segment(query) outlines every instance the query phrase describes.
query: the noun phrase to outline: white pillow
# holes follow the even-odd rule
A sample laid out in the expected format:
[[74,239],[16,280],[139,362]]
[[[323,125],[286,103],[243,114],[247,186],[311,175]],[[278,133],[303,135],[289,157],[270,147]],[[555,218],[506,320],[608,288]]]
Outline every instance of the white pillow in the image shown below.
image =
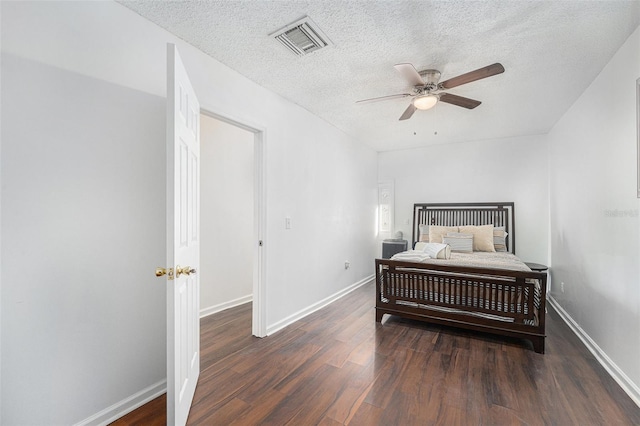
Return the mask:
[[416,245],[416,250],[420,250],[429,255],[430,258],[437,259],[449,259],[451,252],[451,248],[448,244],[435,243],[431,243],[418,242]]
[[474,238],[473,234],[469,234],[451,233],[443,237],[443,242],[451,247],[451,252],[460,252],[473,253],[473,244]]
[[419,251],[423,251],[425,247],[428,243],[429,242],[419,241],[415,243],[414,250]]

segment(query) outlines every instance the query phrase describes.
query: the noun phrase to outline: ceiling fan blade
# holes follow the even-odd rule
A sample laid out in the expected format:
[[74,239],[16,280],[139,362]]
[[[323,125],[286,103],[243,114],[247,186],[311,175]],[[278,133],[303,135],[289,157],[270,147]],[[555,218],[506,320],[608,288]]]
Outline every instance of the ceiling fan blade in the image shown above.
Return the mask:
[[409,63],[394,64],[394,68],[413,86],[424,86],[424,82],[422,78],[413,65]]
[[356,101],[356,103],[365,103],[381,101],[395,99],[408,97],[406,96],[412,96],[411,94],[405,93],[403,94],[398,94],[379,97],[366,99],[362,100]]
[[441,93],[440,96],[440,101],[469,109],[473,109],[482,103],[476,100],[447,93]]
[[506,70],[504,68],[500,63],[497,63],[463,74],[440,83],[439,86],[444,89],[449,89],[461,85],[485,78],[502,73]]
[[400,121],[410,119],[413,114],[416,110],[416,107],[411,103],[401,116],[399,119]]

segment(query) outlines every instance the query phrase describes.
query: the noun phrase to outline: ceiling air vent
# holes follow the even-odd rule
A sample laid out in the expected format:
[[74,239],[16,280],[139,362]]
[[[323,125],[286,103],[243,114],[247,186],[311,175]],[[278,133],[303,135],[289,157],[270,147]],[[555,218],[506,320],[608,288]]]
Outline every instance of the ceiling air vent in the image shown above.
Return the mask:
[[320,31],[315,23],[307,16],[301,19],[269,35],[275,38],[279,41],[286,47],[298,56],[302,56],[332,44],[326,35]]

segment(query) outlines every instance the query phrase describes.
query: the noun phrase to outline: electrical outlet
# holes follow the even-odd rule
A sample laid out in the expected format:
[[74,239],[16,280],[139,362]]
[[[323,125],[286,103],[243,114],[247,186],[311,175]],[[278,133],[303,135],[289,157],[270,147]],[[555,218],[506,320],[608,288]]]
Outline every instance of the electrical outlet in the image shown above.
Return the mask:
[[565,283],[563,282],[561,282],[561,284],[560,288],[562,293],[566,292],[565,291],[564,287]]
[[344,266],[345,270],[350,268],[350,263],[349,261],[345,261]]
[[287,217],[285,219],[285,229],[291,229],[291,218]]

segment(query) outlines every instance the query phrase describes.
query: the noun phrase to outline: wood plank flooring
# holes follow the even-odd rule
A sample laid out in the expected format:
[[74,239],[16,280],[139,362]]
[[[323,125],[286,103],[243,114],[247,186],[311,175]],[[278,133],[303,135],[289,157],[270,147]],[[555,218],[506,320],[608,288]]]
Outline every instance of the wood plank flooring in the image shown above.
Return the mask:
[[[536,354],[527,341],[465,331],[386,316],[382,325],[375,322],[375,287],[369,284],[267,338],[259,339],[251,336],[251,305],[247,304],[201,319],[201,374],[188,421],[190,425],[548,425],[640,425],[640,410],[606,372],[551,308],[547,316],[546,355]],[[114,425],[165,425],[166,400],[161,397],[120,419]]]

